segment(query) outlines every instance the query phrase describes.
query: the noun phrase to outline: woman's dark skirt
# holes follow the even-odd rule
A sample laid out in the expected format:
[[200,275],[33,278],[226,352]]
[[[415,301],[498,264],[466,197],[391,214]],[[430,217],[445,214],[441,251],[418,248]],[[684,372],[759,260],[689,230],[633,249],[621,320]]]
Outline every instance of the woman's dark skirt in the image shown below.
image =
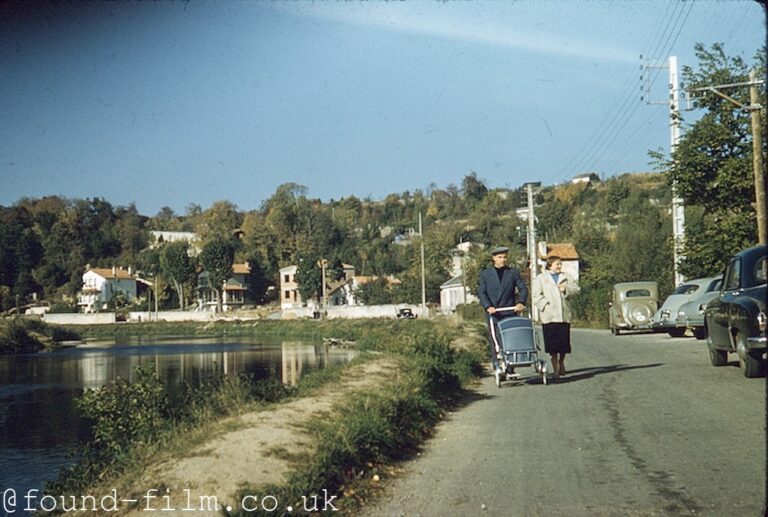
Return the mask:
[[545,348],[545,352],[549,354],[560,353],[571,353],[570,332],[570,323],[555,322],[557,323],[547,323],[543,324],[543,335]]

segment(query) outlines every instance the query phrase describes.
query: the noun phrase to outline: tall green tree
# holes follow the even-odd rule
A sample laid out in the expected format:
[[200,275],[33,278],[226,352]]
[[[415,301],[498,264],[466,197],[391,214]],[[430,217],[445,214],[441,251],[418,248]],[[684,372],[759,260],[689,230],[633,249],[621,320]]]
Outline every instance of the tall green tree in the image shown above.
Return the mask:
[[[668,169],[669,185],[675,185],[688,206],[699,206],[705,211],[697,232],[686,231],[681,272],[690,277],[709,275],[721,271],[729,257],[735,252],[756,242],[755,197],[753,182],[751,121],[749,112],[712,93],[699,93],[694,99],[694,107],[704,112],[700,119],[687,126],[671,161],[665,162],[657,155],[661,166]],[[709,49],[698,43],[695,48],[699,63],[697,68],[684,67],[682,73],[687,88],[692,89],[745,82],[749,80],[750,67],[741,57],[728,57],[722,45],[716,44]],[[745,105],[749,105],[749,92],[747,86],[728,89],[725,93]],[[758,54],[754,65],[759,69],[759,77],[765,77],[765,57],[763,52]],[[761,89],[761,105],[766,106],[765,84]],[[764,154],[767,146],[764,138],[762,143]]]
[[160,267],[163,274],[170,282],[177,294],[179,303],[179,308],[183,310],[185,307],[185,286],[190,280],[194,278],[194,266],[189,256],[189,244],[185,241],[178,241],[164,244],[160,253]]
[[235,254],[235,246],[231,239],[220,237],[215,237],[206,243],[203,247],[199,257],[200,264],[208,275],[208,287],[216,293],[217,303],[217,311],[222,313],[222,291],[225,283],[232,275],[232,270]]

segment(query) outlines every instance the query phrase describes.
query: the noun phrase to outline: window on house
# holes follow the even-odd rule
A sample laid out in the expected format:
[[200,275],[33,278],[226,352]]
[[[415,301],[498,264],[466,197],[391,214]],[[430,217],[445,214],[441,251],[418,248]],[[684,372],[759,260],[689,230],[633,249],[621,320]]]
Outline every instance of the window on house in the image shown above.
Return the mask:
[[286,290],[284,294],[284,299],[290,299],[290,291]]
[[284,277],[284,282],[286,283],[290,282],[290,276],[289,274],[285,274]]

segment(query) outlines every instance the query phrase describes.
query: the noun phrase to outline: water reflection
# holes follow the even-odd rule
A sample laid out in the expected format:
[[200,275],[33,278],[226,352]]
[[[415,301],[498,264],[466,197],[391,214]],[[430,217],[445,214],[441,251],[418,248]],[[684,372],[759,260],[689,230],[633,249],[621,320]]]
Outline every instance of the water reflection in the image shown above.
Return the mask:
[[232,338],[159,338],[96,342],[51,353],[17,356],[0,356],[0,492],[12,487],[19,493],[31,488],[41,488],[43,480],[54,477],[59,467],[66,464],[80,436],[86,431],[76,409],[75,398],[85,389],[98,388],[119,378],[134,379],[136,367],[152,368],[172,395],[186,383],[194,385],[218,373],[234,377],[244,372],[256,379],[276,379],[288,385],[296,385],[301,377],[309,371],[349,361],[354,356],[354,351],[331,349],[321,344],[248,337]]

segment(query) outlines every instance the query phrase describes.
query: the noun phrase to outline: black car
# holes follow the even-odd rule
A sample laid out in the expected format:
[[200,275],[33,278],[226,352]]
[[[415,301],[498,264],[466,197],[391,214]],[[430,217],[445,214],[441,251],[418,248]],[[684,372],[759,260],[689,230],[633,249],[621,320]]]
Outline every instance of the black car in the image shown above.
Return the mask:
[[403,308],[398,311],[397,316],[398,319],[416,319],[417,317],[410,308]]
[[741,251],[732,257],[726,269],[722,286],[719,295],[707,304],[705,311],[705,323],[710,360],[714,366],[726,365],[729,351],[738,354],[739,362],[745,377],[756,377],[765,376],[768,369],[766,337],[766,278],[767,274],[766,245],[760,245]]

